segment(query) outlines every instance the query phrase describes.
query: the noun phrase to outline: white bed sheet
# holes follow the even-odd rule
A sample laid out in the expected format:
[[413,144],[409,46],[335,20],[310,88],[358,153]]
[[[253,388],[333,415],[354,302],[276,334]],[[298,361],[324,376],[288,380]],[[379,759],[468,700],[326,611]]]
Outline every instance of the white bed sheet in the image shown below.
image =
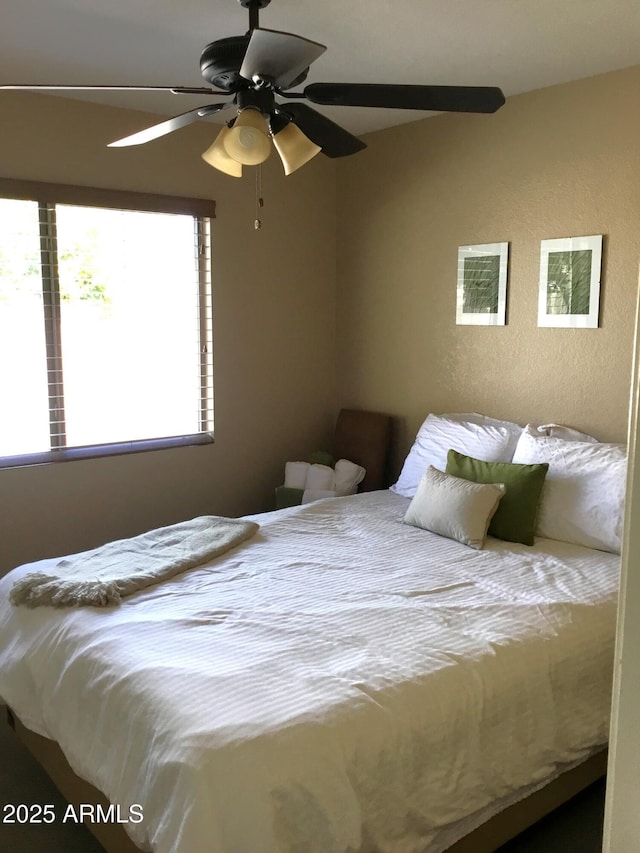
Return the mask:
[[397,853],[445,850],[480,815],[554,776],[563,765],[579,761],[607,740],[619,556],[544,539],[531,548],[490,539],[480,552],[402,523],[409,500],[386,491],[325,501],[255,517],[262,527],[254,539],[203,567],[129,597],[118,608],[66,610],[13,608],[7,601],[12,581],[48,561],[21,567],[0,580],[0,695],[29,728],[58,742],[76,773],[92,782],[127,814],[130,804],[143,805],[144,822],[125,826],[137,845],[163,853],[342,853],[363,850]]

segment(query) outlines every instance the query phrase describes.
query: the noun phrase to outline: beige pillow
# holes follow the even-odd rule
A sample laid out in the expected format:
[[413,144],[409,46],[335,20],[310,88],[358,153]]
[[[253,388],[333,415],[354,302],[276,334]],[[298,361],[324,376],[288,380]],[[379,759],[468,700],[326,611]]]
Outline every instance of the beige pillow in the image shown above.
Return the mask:
[[482,484],[470,481],[444,473],[430,465],[421,480],[405,515],[405,523],[425,529],[445,537],[453,539],[476,549],[481,549],[484,545],[490,522],[506,489],[503,483]]

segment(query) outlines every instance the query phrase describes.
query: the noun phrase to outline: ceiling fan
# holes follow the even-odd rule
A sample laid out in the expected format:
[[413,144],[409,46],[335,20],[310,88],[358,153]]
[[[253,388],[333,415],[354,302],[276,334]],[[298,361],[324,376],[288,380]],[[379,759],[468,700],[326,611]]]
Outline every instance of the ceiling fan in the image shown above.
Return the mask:
[[233,106],[237,111],[202,156],[211,165],[230,176],[241,177],[243,165],[258,165],[268,158],[273,143],[283,163],[285,174],[290,174],[320,152],[331,158],[347,156],[366,148],[365,143],[303,101],[321,105],[376,107],[380,108],[483,113],[493,113],[506,102],[502,91],[496,87],[329,83],[313,83],[298,91],[291,91],[306,80],[310,65],[327,49],[324,45],[294,34],[259,28],[259,10],[268,6],[271,0],[237,0],[249,13],[249,31],[244,35],[227,37],[208,44],[201,53],[200,64],[202,76],[209,86],[203,87],[168,86],[3,85],[0,89],[57,90],[107,90],[169,91],[176,94],[228,96],[229,100],[198,107],[111,143],[109,147],[124,147],[148,142]]

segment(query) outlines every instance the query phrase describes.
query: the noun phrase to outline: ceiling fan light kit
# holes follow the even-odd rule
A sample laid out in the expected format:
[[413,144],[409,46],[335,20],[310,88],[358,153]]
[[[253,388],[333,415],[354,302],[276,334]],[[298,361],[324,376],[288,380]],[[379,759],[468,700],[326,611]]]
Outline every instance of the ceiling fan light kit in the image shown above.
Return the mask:
[[224,144],[224,141],[230,130],[226,125],[221,130],[213,143],[201,156],[209,165],[228,175],[235,177],[242,177],[242,164],[231,157],[228,153]]
[[285,127],[273,136],[273,142],[283,164],[285,175],[289,175],[308,162],[319,153],[322,149],[305,136],[294,123],[289,122]]
[[271,151],[267,120],[257,108],[247,107],[241,111],[233,125],[225,135],[223,141],[224,146],[228,155],[242,165],[257,165],[266,161],[270,155]]
[[249,13],[249,30],[245,35],[222,38],[205,46],[200,59],[200,69],[207,86],[136,86],[22,84],[0,85],[0,89],[47,90],[157,90],[181,94],[232,97],[228,100],[201,106],[110,143],[110,147],[124,147],[146,143],[235,105],[236,114],[202,156],[207,163],[229,175],[240,178],[243,165],[259,165],[268,158],[271,148],[271,137],[283,163],[285,174],[289,175],[320,152],[331,158],[348,156],[364,149],[366,144],[307,103],[320,105],[481,113],[493,113],[504,104],[505,98],[500,88],[487,86],[446,86],[315,82],[298,91],[289,91],[305,82],[311,64],[326,51],[326,46],[294,34],[259,28],[259,10],[267,7],[272,0],[237,0]]
[[271,151],[271,138],[283,165],[285,175],[291,174],[321,152],[321,147],[313,142],[285,115],[274,110],[268,119],[256,104],[244,106],[230,126],[224,127],[217,136],[212,145],[202,154],[202,158],[211,166],[233,177],[242,177],[242,165],[259,165],[267,160]]

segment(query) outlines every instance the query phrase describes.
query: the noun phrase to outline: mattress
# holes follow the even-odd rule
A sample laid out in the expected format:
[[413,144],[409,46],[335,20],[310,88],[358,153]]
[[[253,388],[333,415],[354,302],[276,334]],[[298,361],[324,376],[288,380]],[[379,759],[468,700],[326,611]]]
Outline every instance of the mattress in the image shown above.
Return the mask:
[[409,499],[384,491],[325,501],[252,517],[261,525],[255,538],[206,565],[131,596],[117,608],[64,610],[13,608],[7,599],[14,580],[53,561],[23,566],[0,580],[0,694],[27,727],[58,742],[75,772],[95,785],[126,815],[140,805],[145,819],[124,826],[138,847],[163,853],[295,853],[340,853],[375,850],[384,853],[440,853],[481,819],[587,757],[607,741],[619,563],[616,555],[540,538],[531,548],[489,538],[482,552],[402,523]]

